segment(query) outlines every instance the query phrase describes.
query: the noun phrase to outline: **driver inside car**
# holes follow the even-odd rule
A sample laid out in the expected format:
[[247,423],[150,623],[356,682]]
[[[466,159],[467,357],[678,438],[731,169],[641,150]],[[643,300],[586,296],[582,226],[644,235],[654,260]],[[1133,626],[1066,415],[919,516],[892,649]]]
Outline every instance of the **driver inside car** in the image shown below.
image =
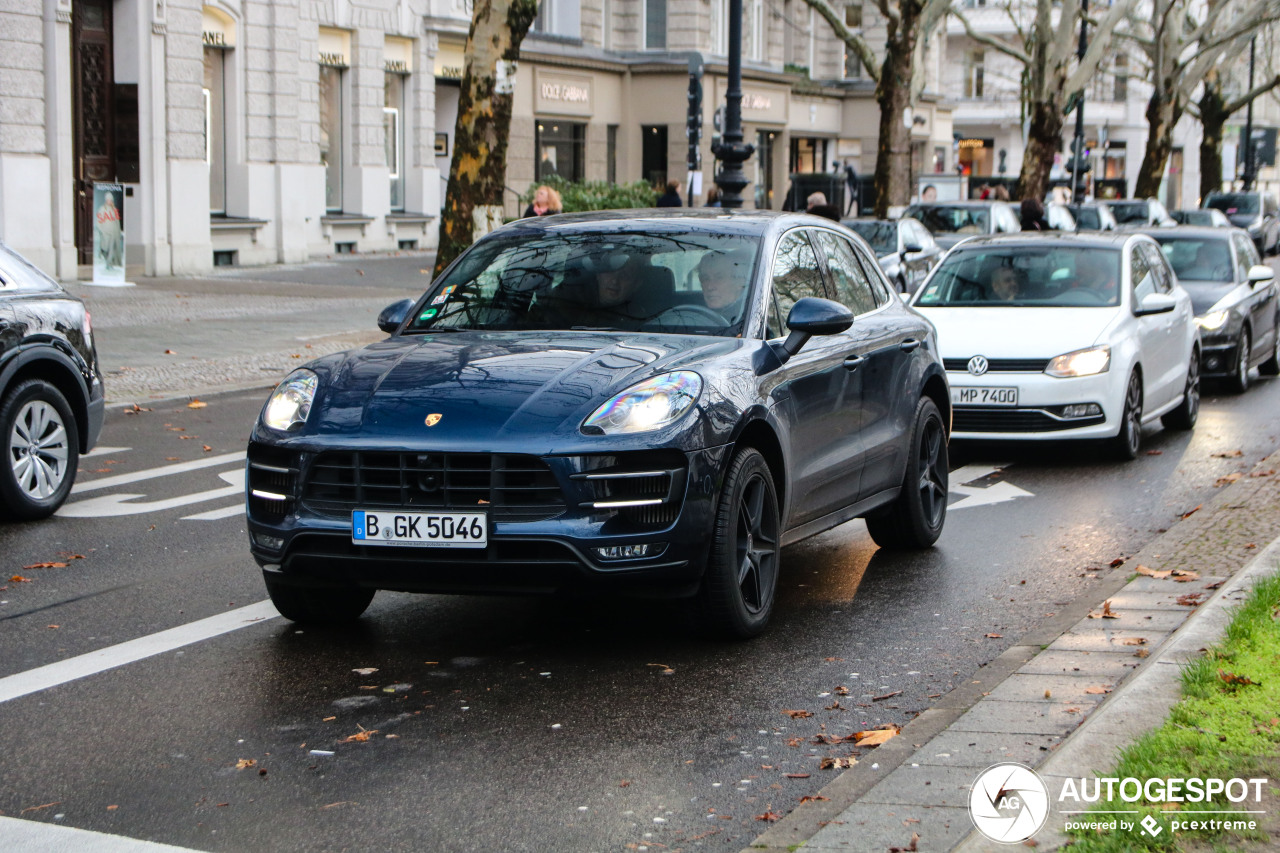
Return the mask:
[[1098,304],[1115,305],[1119,290],[1117,265],[1108,257],[1092,254],[1083,254],[1077,261],[1075,279],[1067,292],[1087,291],[1092,293],[1101,302]]
[[721,315],[728,324],[736,321],[741,313],[741,301],[746,291],[753,258],[748,250],[735,250],[730,252],[708,251],[700,260],[697,269],[703,299],[706,306]]

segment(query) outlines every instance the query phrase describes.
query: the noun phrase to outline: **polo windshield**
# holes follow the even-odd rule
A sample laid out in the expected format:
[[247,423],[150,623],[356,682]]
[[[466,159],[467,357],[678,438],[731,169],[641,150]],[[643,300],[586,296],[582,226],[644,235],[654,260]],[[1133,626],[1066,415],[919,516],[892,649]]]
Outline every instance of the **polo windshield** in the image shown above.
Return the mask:
[[1008,246],[953,251],[937,269],[913,304],[922,307],[1095,307],[1119,304],[1120,256],[1119,250],[1094,247]]

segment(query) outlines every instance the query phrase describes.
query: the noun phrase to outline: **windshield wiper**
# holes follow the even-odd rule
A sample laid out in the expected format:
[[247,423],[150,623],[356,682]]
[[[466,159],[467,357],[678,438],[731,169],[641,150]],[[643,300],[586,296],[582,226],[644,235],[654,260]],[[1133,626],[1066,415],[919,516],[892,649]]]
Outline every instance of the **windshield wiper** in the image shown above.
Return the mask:
[[620,328],[608,326],[594,326],[576,325],[570,327],[570,330],[579,331],[594,331],[617,332],[628,331]]

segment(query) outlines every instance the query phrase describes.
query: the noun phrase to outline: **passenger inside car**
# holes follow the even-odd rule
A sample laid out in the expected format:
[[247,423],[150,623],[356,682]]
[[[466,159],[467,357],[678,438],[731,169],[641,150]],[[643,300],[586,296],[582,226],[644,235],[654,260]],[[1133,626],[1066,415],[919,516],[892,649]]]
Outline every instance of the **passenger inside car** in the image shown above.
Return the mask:
[[566,273],[564,281],[534,306],[538,324],[558,328],[610,328],[636,330],[671,306],[671,296],[674,288],[672,272],[664,267],[654,267],[646,255],[628,255],[615,252],[584,258],[580,266]]

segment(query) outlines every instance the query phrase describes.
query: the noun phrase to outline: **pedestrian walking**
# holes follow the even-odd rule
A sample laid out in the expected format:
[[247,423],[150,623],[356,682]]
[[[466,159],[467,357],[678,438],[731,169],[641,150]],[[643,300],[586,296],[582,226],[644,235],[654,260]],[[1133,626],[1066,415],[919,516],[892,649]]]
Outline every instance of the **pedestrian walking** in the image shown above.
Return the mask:
[[535,190],[533,200],[524,213],[524,217],[529,217],[556,214],[562,212],[562,201],[558,192],[553,187],[542,185]]
[[683,203],[679,194],[680,185],[678,181],[669,181],[666,185],[665,193],[656,201],[656,207],[682,207]]

